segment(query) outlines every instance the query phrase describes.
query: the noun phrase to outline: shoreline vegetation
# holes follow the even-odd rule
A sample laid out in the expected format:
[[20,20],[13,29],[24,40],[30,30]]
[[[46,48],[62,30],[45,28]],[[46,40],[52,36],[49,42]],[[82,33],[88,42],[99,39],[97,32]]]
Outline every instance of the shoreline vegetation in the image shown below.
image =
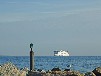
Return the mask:
[[0,66],[0,76],[101,76],[101,67],[97,67],[93,70],[91,72],[81,73],[79,71],[73,70],[68,69],[62,70],[59,68],[54,68],[50,70],[46,71],[39,69],[35,71],[28,71],[30,70],[26,67],[25,67],[21,69],[20,69],[16,66],[10,62],[6,63],[5,63],[1,65]]

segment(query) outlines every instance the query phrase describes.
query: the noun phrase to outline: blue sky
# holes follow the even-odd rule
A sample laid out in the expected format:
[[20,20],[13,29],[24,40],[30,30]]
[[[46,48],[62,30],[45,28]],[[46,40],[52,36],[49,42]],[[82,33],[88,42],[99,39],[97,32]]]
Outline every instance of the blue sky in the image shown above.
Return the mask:
[[68,50],[71,56],[96,56],[101,55],[101,20],[101,0],[1,0],[0,3],[0,54],[3,55],[17,55],[24,56],[29,55],[30,47],[29,49],[29,44],[32,43],[34,44],[34,51],[36,56],[52,56],[54,50]]

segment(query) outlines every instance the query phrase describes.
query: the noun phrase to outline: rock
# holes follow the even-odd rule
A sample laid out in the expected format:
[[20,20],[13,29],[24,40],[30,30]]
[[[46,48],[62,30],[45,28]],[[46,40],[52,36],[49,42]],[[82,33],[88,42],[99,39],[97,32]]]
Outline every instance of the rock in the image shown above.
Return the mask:
[[40,72],[43,70],[41,69],[36,70]]
[[92,72],[89,72],[85,73],[85,75],[83,76],[97,76]]
[[20,76],[26,76],[26,71],[21,71],[19,75]]
[[[21,70],[20,71],[25,73],[28,74],[29,69],[26,67],[25,67]],[[25,76],[25,75],[24,74],[24,76]]]
[[[0,67],[0,76],[26,76],[26,71],[22,70],[20,70],[14,65],[10,62],[8,63],[4,63],[6,64],[0,65],[3,67]],[[25,70],[26,70],[26,69],[25,68]]]
[[2,67],[0,64],[0,69]]
[[27,75],[28,76],[44,76],[39,72],[29,71]]
[[70,71],[70,69],[66,69],[63,71]]
[[62,71],[58,68],[54,68],[50,71]]
[[46,73],[46,71],[44,70],[42,70],[41,73]]
[[53,71],[49,70],[47,71],[45,72],[47,73],[51,73]]
[[82,74],[78,71],[71,71],[70,75],[68,76],[85,76]]
[[51,75],[52,74],[54,75],[57,76],[61,75],[62,71],[58,68],[54,68],[50,71],[52,71]]
[[96,76],[101,76],[101,67],[98,67],[96,68],[92,71]]

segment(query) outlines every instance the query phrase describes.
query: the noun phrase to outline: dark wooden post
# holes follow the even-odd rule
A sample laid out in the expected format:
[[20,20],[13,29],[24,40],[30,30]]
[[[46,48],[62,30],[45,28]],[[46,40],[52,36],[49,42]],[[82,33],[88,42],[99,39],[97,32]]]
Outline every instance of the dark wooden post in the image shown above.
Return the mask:
[[32,49],[33,48],[33,44],[31,42],[30,47],[31,48],[30,55],[30,71],[33,71],[34,69],[34,53]]

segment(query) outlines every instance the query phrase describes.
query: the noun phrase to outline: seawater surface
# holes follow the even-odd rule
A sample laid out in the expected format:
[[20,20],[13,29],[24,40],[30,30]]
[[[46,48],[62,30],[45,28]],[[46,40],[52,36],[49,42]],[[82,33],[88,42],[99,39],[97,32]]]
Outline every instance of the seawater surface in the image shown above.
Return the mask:
[[[62,70],[66,69],[67,67],[68,69],[68,65],[71,65],[70,69],[75,70],[77,70],[83,73],[86,72],[88,72],[94,70],[94,68],[99,67],[101,67],[101,56],[70,56],[66,57],[56,56],[35,56],[34,58],[34,62],[36,63],[34,63],[36,71],[38,69],[42,69],[48,71],[46,70],[50,70],[55,67],[58,67]],[[20,68],[28,67],[28,69],[30,65],[29,64],[30,60],[29,56],[0,56],[0,64],[3,64],[7,62],[11,62],[19,68],[22,69]]]

